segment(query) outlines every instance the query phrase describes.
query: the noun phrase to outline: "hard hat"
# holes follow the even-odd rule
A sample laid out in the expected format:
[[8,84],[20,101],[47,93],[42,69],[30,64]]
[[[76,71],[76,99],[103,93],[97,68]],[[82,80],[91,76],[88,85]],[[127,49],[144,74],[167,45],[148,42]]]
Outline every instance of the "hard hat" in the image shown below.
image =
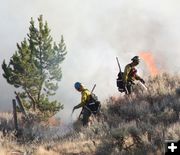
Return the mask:
[[139,56],[134,56],[131,60],[134,62],[139,62],[140,61]]
[[75,89],[79,90],[81,87],[82,86],[80,82],[76,82],[74,85]]

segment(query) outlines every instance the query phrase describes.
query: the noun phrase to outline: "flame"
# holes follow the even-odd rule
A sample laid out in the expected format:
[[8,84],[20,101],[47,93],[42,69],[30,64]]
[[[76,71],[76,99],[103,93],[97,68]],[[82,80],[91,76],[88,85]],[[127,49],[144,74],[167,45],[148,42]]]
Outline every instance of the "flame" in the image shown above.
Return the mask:
[[154,60],[154,55],[153,57],[152,53],[148,52],[140,52],[140,57],[145,61],[150,72],[151,76],[156,76],[159,72],[159,71]]

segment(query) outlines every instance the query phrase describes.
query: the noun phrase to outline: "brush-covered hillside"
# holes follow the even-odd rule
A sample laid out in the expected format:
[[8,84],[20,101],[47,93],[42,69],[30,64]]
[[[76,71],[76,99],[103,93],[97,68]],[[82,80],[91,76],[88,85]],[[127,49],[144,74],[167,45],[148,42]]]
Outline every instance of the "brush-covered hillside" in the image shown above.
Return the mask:
[[[134,92],[131,96],[120,95],[111,97],[102,103],[101,115],[97,118],[92,117],[89,126],[85,128],[81,126],[79,121],[74,122],[73,128],[69,128],[65,134],[61,134],[62,131],[57,129],[57,126],[45,131],[45,127],[40,127],[35,130],[35,126],[31,126],[34,129],[24,130],[21,138],[12,137],[13,134],[1,135],[0,148],[1,155],[10,154],[14,151],[18,154],[50,155],[147,155],[162,154],[164,151],[164,141],[167,139],[173,139],[177,140],[180,139],[180,76],[176,75],[170,75],[164,73],[153,78],[149,78],[146,84],[148,88],[146,91],[142,88],[137,86]],[[46,138],[46,133],[51,135],[51,138]],[[4,125],[0,124],[0,129],[2,129]],[[33,131],[34,134],[30,133]],[[45,133],[44,135],[41,131]]]

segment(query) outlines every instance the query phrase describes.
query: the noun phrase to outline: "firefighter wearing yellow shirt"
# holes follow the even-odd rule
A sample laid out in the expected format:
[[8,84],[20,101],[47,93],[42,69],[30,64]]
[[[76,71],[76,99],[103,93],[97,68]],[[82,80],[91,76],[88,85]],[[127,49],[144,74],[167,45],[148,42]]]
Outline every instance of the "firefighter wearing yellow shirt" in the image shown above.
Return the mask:
[[81,102],[73,108],[73,112],[76,108],[77,109],[82,107],[82,113],[81,113],[83,117],[82,118],[83,126],[87,125],[89,118],[93,112],[93,114],[97,114],[99,111],[100,105],[99,101],[96,101],[92,99],[92,95],[90,91],[89,90],[84,88],[80,82],[76,82],[74,85],[75,89],[80,92],[81,92]]
[[132,61],[130,64],[126,65],[123,75],[123,80],[125,85],[126,93],[127,94],[131,94],[133,85],[134,85],[134,81],[137,80],[138,80],[142,83],[144,84],[146,82],[138,75],[137,74],[137,69],[135,68],[139,63],[140,60],[138,56],[136,56],[131,59]]

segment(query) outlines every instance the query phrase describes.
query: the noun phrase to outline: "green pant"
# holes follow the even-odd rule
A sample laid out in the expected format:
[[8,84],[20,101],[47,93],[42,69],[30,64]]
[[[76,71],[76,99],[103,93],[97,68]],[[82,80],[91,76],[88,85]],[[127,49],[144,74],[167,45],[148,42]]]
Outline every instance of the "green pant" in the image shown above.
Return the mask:
[[88,124],[89,118],[91,115],[91,111],[85,108],[83,108],[82,115],[83,116],[82,120],[83,126],[86,126]]
[[133,85],[135,84],[131,81],[128,81],[126,85],[126,94],[131,94],[133,90]]

